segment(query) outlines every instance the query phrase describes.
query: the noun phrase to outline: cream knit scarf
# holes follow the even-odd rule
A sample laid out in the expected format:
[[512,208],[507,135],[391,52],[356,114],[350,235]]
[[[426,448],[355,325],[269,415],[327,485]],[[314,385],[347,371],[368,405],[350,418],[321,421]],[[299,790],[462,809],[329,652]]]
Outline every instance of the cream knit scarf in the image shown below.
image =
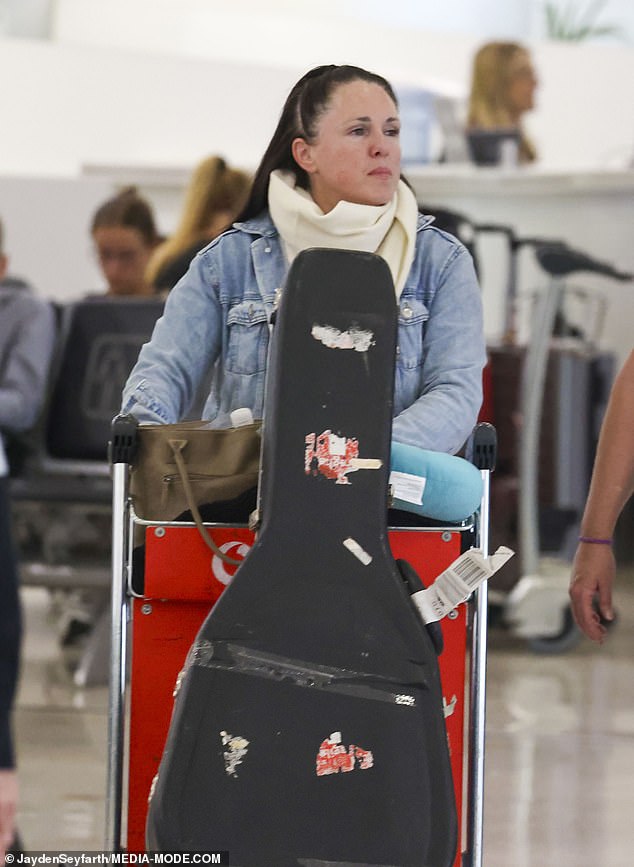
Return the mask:
[[341,201],[325,215],[308,193],[295,185],[293,174],[277,170],[271,173],[268,194],[268,201],[271,217],[281,236],[286,257],[290,263],[300,251],[310,247],[325,247],[377,253],[386,260],[393,278],[397,299],[399,298],[414,258],[418,209],[415,197],[407,185],[400,181],[393,199],[383,206],[364,205]]

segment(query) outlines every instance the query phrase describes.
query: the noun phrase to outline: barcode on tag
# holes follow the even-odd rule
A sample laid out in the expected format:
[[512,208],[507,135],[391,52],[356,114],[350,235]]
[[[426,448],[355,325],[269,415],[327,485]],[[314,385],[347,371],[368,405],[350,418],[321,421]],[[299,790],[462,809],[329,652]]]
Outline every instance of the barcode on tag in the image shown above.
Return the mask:
[[413,593],[412,598],[424,622],[429,623],[440,619],[445,616],[459,604],[467,599],[476,588],[498,570],[514,553],[502,545],[493,555],[484,558],[480,549],[473,549],[464,553],[439,575],[429,588]]
[[464,561],[457,563],[450,568],[461,578],[463,582],[471,588],[475,587],[491,573],[485,569],[481,565],[467,557]]

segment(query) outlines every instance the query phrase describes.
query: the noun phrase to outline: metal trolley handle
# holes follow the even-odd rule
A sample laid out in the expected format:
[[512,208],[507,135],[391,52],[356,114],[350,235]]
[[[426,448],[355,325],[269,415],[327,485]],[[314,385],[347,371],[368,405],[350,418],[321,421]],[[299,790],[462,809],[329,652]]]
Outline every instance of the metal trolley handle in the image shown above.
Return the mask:
[[[464,867],[483,867],[483,827],[486,691],[487,620],[488,608],[487,582],[485,582],[475,591],[472,609],[470,657],[470,688],[469,769],[467,799],[467,846],[463,861]],[[495,427],[488,423],[480,423],[475,428],[467,445],[466,456],[481,472],[483,483],[483,493],[480,508],[476,543],[485,557],[489,556],[490,473],[495,469],[497,454],[497,435]]]
[[112,637],[109,690],[108,751],[105,843],[106,851],[118,852],[121,848],[121,832],[124,732],[124,709],[126,681],[128,603],[126,591],[126,576],[127,502],[129,478],[129,467],[136,455],[138,422],[130,415],[120,415],[113,420],[108,452],[112,470],[113,487],[112,496],[112,550],[111,613]]
[[138,422],[132,415],[118,415],[113,419],[111,431],[111,439],[108,445],[108,454],[109,462],[113,465],[122,463],[127,464],[132,464],[136,456],[137,446],[137,438]]

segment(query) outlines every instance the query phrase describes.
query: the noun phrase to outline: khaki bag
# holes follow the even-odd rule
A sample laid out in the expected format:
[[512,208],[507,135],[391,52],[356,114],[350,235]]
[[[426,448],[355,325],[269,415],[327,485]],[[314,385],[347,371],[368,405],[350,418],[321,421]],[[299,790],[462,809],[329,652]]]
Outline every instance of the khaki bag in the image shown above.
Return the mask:
[[203,524],[199,510],[201,505],[235,498],[257,484],[259,472],[261,437],[261,422],[225,429],[212,428],[209,422],[196,420],[172,424],[141,424],[138,428],[138,446],[135,461],[131,468],[130,492],[135,513],[141,519],[151,521],[169,521],[189,509],[205,543],[216,554],[229,563],[239,563],[220,551]]

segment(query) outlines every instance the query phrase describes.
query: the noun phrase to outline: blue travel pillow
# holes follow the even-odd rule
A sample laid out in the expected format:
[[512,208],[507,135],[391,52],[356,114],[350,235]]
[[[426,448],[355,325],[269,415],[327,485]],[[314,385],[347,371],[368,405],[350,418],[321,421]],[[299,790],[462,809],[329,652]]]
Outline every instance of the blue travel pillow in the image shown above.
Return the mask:
[[393,441],[391,447],[391,482],[394,494],[393,507],[437,520],[459,523],[472,515],[480,505],[483,487],[480,471],[471,463],[465,459],[444,453],[435,452]]

